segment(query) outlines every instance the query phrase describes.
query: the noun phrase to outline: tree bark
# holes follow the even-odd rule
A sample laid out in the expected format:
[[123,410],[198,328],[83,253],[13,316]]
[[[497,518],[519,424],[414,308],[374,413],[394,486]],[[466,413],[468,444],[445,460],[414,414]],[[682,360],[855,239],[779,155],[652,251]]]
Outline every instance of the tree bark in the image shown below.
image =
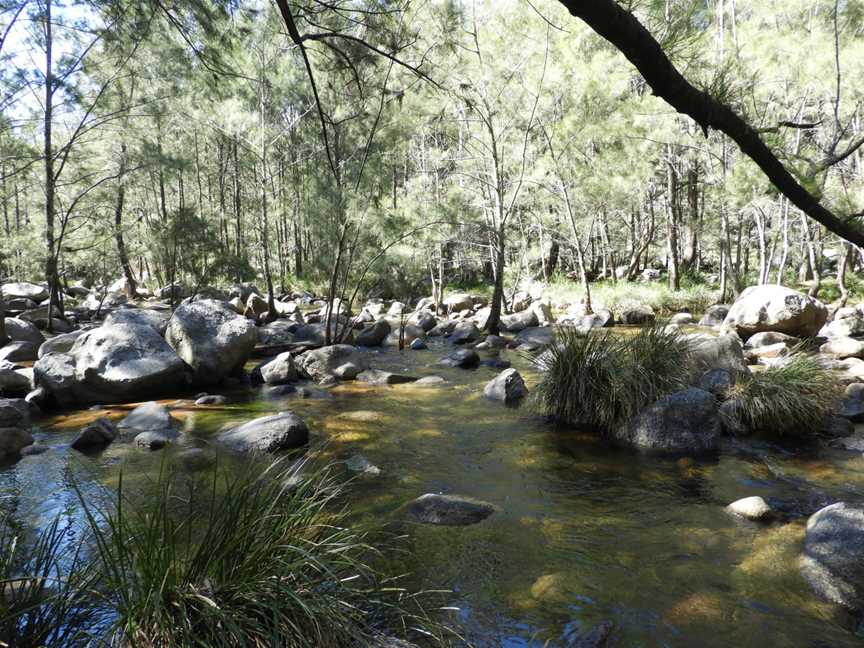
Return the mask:
[[122,220],[125,201],[125,179],[127,160],[127,148],[124,141],[121,145],[121,152],[114,218],[114,235],[118,253],[118,257],[126,280],[126,294],[129,300],[135,299],[137,292],[137,283],[131,267],[123,235]]

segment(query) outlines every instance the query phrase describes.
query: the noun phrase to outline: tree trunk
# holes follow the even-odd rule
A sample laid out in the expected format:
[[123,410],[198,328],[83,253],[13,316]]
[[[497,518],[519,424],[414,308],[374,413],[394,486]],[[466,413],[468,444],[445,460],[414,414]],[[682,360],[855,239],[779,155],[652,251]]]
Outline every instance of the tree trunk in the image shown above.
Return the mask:
[[125,142],[121,142],[120,166],[118,172],[118,179],[114,218],[114,235],[118,253],[118,257],[126,280],[126,294],[129,300],[135,299],[137,292],[137,283],[132,270],[124,240],[122,222],[125,198],[125,177],[127,161],[127,148]]

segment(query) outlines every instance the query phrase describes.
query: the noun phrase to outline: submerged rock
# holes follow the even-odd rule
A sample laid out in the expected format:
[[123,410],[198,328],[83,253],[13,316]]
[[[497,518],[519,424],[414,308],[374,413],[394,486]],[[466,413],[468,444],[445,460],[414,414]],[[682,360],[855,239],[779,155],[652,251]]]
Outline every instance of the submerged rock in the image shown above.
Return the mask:
[[523,379],[517,370],[509,368],[503,371],[497,376],[487,383],[484,389],[484,396],[489,399],[494,400],[501,401],[507,404],[515,403],[521,400],[526,396],[528,392]]
[[617,430],[615,434],[617,439],[637,448],[659,452],[697,454],[713,452],[719,448],[721,423],[716,400],[712,394],[701,389],[692,388],[665,396],[647,407],[629,422]]
[[828,506],[816,512],[808,519],[801,565],[802,575],[820,597],[856,611],[864,609],[864,509],[840,502]]
[[292,412],[281,412],[274,415],[258,418],[219,434],[217,438],[222,443],[234,450],[245,453],[272,453],[284,450],[300,447],[309,442],[309,431],[307,426],[301,418]]
[[393,373],[375,369],[366,369],[356,376],[357,381],[375,385],[387,385],[408,383],[417,381],[418,377]]
[[440,360],[440,364],[448,367],[467,368],[474,368],[480,365],[480,357],[476,352],[470,349],[457,349]]
[[132,429],[139,431],[155,431],[172,430],[180,423],[171,414],[169,409],[165,406],[153,401],[138,406],[131,411],[119,424],[119,428]]
[[465,526],[478,523],[490,516],[496,509],[493,505],[482,501],[460,496],[428,493],[421,496],[409,503],[404,507],[406,515],[413,521],[420,523],[451,526]]
[[373,464],[364,456],[359,454],[351,457],[345,461],[346,468],[351,472],[363,474],[369,476],[377,476],[381,474],[381,469]]

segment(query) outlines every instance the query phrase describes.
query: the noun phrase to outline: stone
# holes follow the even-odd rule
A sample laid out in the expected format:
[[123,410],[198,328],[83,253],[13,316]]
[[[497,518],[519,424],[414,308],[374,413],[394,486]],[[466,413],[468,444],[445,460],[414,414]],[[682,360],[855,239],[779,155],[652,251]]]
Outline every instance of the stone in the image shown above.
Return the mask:
[[592,314],[583,315],[579,321],[580,326],[587,329],[600,328],[606,328],[614,326],[615,320],[612,312],[606,309],[598,309]]
[[0,398],[0,427],[13,427],[18,426],[25,422],[29,419],[31,409],[29,404],[24,399],[18,398]]
[[440,364],[450,367],[463,368],[474,368],[480,365],[480,357],[474,350],[468,349],[457,349],[440,360]]
[[761,496],[751,496],[734,501],[726,507],[727,511],[737,516],[754,521],[768,521],[774,517],[774,512]]
[[856,422],[864,422],[864,383],[856,382],[846,386],[842,403],[838,415]]
[[159,450],[175,442],[179,435],[175,432],[171,430],[148,430],[140,433],[135,436],[133,442],[135,446],[152,450]]
[[526,396],[528,392],[523,379],[517,370],[510,368],[503,371],[497,376],[487,383],[484,389],[484,396],[491,400],[503,401],[506,405],[521,401]]
[[10,342],[0,348],[0,361],[19,362],[33,361],[38,359],[38,346],[31,342],[23,341],[17,342]]
[[150,401],[136,407],[120,422],[119,427],[122,429],[131,429],[139,431],[156,431],[171,430],[178,426],[179,422],[172,416],[169,409],[165,406],[154,401]]
[[800,343],[800,339],[790,335],[774,331],[765,331],[755,334],[748,338],[743,348],[750,349],[759,348],[776,344],[783,343],[789,346],[794,346]]
[[519,350],[534,351],[542,349],[550,345],[554,340],[554,329],[551,327],[530,327],[518,333],[514,340],[515,345],[521,348]]
[[409,348],[416,351],[428,349],[428,344],[423,340],[418,338],[411,341]]
[[800,292],[779,285],[760,285],[745,289],[732,306],[722,325],[725,330],[734,330],[743,339],[763,331],[775,331],[799,337],[812,337],[818,333],[827,320],[828,310],[821,302]]
[[176,457],[186,470],[193,472],[203,470],[209,467],[215,463],[215,459],[210,452],[208,452],[201,448],[187,448],[177,453]]
[[154,310],[131,308],[125,308],[113,311],[106,316],[103,325],[108,326],[116,324],[129,324],[152,327],[159,335],[164,337],[169,319],[168,313]]
[[31,390],[31,380],[22,372],[0,363],[0,395],[11,396],[24,396]]
[[345,461],[345,466],[349,471],[369,476],[377,476],[381,474],[380,468],[371,463],[365,456],[357,454]]
[[0,291],[4,298],[25,298],[37,302],[41,302],[49,297],[48,289],[44,286],[26,282],[9,282],[0,286]]
[[740,339],[733,335],[719,335],[694,334],[683,337],[684,342],[689,345],[692,359],[698,376],[711,369],[725,369],[733,373],[749,373]]
[[645,408],[630,421],[614,432],[618,440],[636,448],[663,453],[701,454],[714,452],[719,448],[721,425],[717,402],[712,393],[696,388],[693,388],[665,396]]
[[839,337],[856,337],[864,335],[864,316],[858,309],[846,308],[840,308],[834,315],[834,319],[823,326],[818,335],[829,339]]
[[474,299],[470,294],[464,293],[456,293],[446,296],[442,302],[448,313],[457,312],[473,308],[474,304]]
[[808,519],[800,564],[803,577],[820,597],[855,611],[864,610],[864,509],[843,502],[839,502],[820,509]]
[[8,316],[5,320],[6,335],[12,342],[28,342],[38,347],[45,341],[45,337],[35,324],[29,321]]
[[643,325],[652,323],[656,320],[656,315],[651,307],[647,305],[637,305],[623,310],[620,316],[620,323],[626,325]]
[[118,429],[108,418],[99,418],[84,427],[71,444],[71,448],[81,451],[93,450],[105,447],[115,440],[118,435]]
[[263,382],[269,385],[279,385],[299,380],[299,375],[292,355],[288,352],[283,352],[261,366],[260,371]]
[[219,395],[205,395],[197,398],[193,403],[197,406],[211,406],[222,405],[226,404],[228,400],[225,396]]
[[532,308],[524,311],[510,315],[506,315],[500,318],[500,328],[505,331],[512,332],[518,332],[530,327],[536,327],[540,325],[540,321]]
[[457,324],[453,329],[448,338],[451,343],[458,345],[466,344],[477,341],[482,335],[481,331],[474,322],[469,321],[465,321]]
[[497,510],[493,505],[482,501],[460,496],[426,493],[404,506],[404,512],[409,519],[415,522],[427,524],[451,526],[465,526],[479,523],[487,518]]
[[680,326],[692,325],[694,322],[694,318],[692,314],[688,313],[677,313],[670,318],[669,322],[671,325]]
[[724,368],[719,368],[706,371],[699,380],[698,387],[701,389],[711,393],[720,400],[725,400],[735,385],[736,383],[736,377],[734,372]]
[[293,449],[307,444],[309,439],[309,431],[307,426],[301,418],[292,412],[286,411],[270,416],[258,418],[219,434],[217,438],[221,443],[236,451],[246,453],[273,453],[283,450]]
[[193,369],[192,380],[195,385],[217,385],[228,376],[240,369],[249,357],[257,342],[257,329],[251,321],[237,314],[224,302],[206,299],[182,305],[175,311],[168,324],[165,339],[183,361]]
[[259,317],[268,312],[269,308],[268,304],[268,300],[257,294],[253,293],[249,295],[246,301],[244,310],[245,314],[255,317]]
[[841,359],[852,357],[859,358],[864,358],[864,341],[859,340],[848,337],[834,337],[820,347],[820,352]]
[[362,331],[356,336],[355,341],[358,346],[371,347],[376,347],[381,346],[391,331],[391,326],[387,320],[382,318],[378,320],[373,324]]
[[551,306],[549,302],[541,299],[533,301],[529,309],[535,316],[537,320],[537,325],[542,326],[549,326],[554,322],[554,318]]
[[81,330],[77,330],[72,332],[60,334],[46,340],[42,343],[38,350],[38,359],[50,353],[68,353],[72,348],[77,339],[87,331]]
[[438,321],[436,317],[431,313],[427,311],[421,311],[412,316],[411,323],[421,328],[425,332],[429,332],[437,325]]
[[420,385],[424,386],[435,385],[441,384],[446,382],[444,378],[439,376],[427,376],[422,378],[421,378],[414,383],[416,385]]
[[308,351],[299,356],[296,360],[299,370],[307,377],[320,383],[326,383],[335,380],[353,380],[360,373],[368,368],[367,356],[356,350],[352,345],[338,344]]
[[783,342],[751,349],[748,349],[745,357],[748,362],[762,363],[766,360],[773,360],[787,356],[789,352],[789,347]]
[[384,341],[384,345],[390,347],[398,347],[400,343],[400,333],[402,338],[402,343],[406,346],[410,345],[415,339],[426,339],[426,333],[421,327],[412,324],[406,323],[404,325],[394,328]]
[[19,454],[21,450],[33,444],[34,439],[28,431],[17,427],[0,427],[0,456],[9,455],[14,456]]
[[705,312],[699,322],[699,326],[707,327],[711,328],[716,327],[721,327],[730,309],[730,305],[718,304],[709,307]]
[[47,399],[60,406],[70,406],[76,403],[77,398],[75,392],[76,379],[75,372],[75,359],[72,355],[65,353],[48,353],[38,359],[34,366],[34,383],[37,389],[42,389]]
[[263,326],[258,329],[258,344],[264,346],[279,346],[291,344],[295,342],[295,332],[299,327],[298,323],[282,319],[271,322]]
[[388,385],[409,383],[417,381],[418,377],[393,373],[375,369],[368,369],[363,371],[356,376],[357,381],[375,385]]

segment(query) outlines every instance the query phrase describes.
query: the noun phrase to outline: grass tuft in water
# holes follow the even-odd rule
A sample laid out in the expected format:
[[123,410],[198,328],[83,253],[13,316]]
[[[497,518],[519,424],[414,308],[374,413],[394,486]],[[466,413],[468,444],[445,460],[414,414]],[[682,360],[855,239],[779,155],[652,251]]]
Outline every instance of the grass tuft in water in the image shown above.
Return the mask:
[[586,335],[576,329],[563,327],[557,331],[557,342],[536,360],[543,377],[533,393],[534,406],[542,413],[562,423],[609,431],[626,421],[647,405],[666,394],[686,388],[692,365],[690,346],[684,336],[677,330],[652,326],[643,328],[635,335],[627,337],[604,331],[592,332]]
[[106,603],[116,613],[111,642],[142,646],[255,646],[314,647],[372,646],[381,633],[402,637],[435,637],[438,629],[428,618],[418,597],[385,579],[372,564],[378,550],[372,546],[366,533],[348,527],[341,502],[345,487],[323,473],[301,478],[297,468],[278,461],[261,474],[217,474],[203,487],[163,472],[157,481],[155,497],[133,503],[119,488],[116,507],[108,511],[86,510],[95,538]]
[[720,410],[729,429],[772,434],[778,436],[801,436],[818,432],[835,411],[842,392],[836,378],[830,371],[823,368],[817,358],[803,353],[797,348],[780,364],[752,374],[738,374],[735,385],[729,394],[727,404]]

